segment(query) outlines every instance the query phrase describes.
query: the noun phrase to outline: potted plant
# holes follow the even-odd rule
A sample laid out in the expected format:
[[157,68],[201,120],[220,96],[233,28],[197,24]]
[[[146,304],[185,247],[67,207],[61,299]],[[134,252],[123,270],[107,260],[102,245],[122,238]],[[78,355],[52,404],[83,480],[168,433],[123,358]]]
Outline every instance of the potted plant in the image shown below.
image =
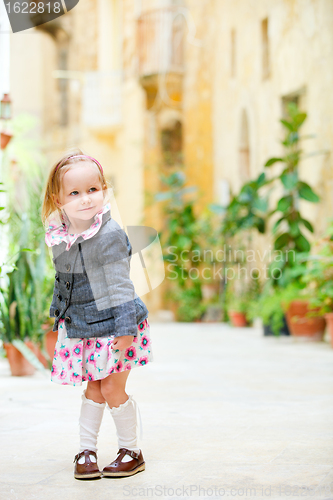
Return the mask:
[[[1,265],[0,298],[0,334],[7,352],[16,348],[34,367],[42,370],[49,365],[46,354],[43,349],[44,330],[41,326],[48,321],[48,314],[49,302],[52,295],[54,275],[50,259],[46,259],[45,233],[40,214],[41,203],[44,179],[44,166],[40,162],[40,156],[33,145],[32,149],[27,139],[21,136],[30,129],[31,122],[30,118],[25,117],[16,121],[17,132],[7,149],[4,159],[7,191],[8,195],[6,203],[8,234],[8,246],[7,250],[9,257],[7,263]],[[12,164],[11,155],[16,156],[17,160]],[[16,353],[16,357],[21,357]]]
[[244,294],[240,296],[235,296],[231,298],[227,301],[227,305],[228,315],[230,319],[233,326],[238,327],[244,327],[249,325],[249,321],[247,315],[249,302]]
[[27,255],[27,249],[22,249],[19,253],[19,255],[12,270],[6,273],[8,280],[8,284],[6,288],[0,287],[0,336],[10,364],[12,375],[29,375],[33,374],[36,368],[43,369],[47,363],[44,357],[38,348],[38,336],[39,332],[34,315],[37,312],[35,304],[36,298],[36,293],[33,276],[31,272],[31,267]]
[[197,217],[194,211],[194,200],[186,199],[186,195],[196,190],[196,187],[185,187],[186,178],[184,173],[179,169],[166,176],[161,176],[162,182],[168,189],[155,195],[155,201],[165,202],[164,208],[165,218],[165,227],[159,234],[163,250],[163,258],[166,263],[166,276],[169,287],[165,297],[170,300],[174,306],[174,311],[178,321],[200,321],[206,307],[201,304],[202,298],[200,275],[199,271],[201,250],[197,222]]
[[300,295],[302,286],[298,279],[288,284],[286,288],[278,287],[273,287],[269,281],[266,281],[258,298],[250,302],[249,313],[248,312],[249,319],[253,320],[258,317],[262,319],[264,330],[264,335],[273,335],[278,336],[283,334],[286,335],[290,335],[290,333],[286,318],[286,313],[291,302]]
[[[278,325],[285,330],[286,323],[290,329],[291,318],[294,314],[292,309],[298,303],[290,304],[289,321],[284,316],[287,311],[279,310],[281,302],[274,300],[284,294],[284,289],[291,283],[296,281],[294,292],[303,287],[299,280],[301,275],[305,272],[306,265],[300,263],[297,259],[298,255],[308,254],[310,250],[310,243],[306,232],[314,233],[312,225],[300,212],[299,207],[300,199],[317,204],[319,197],[308,184],[299,178],[299,165],[301,160],[313,154],[304,154],[300,146],[300,141],[306,137],[300,136],[300,129],[306,119],[306,113],[301,112],[294,103],[289,103],[287,110],[288,118],[280,120],[285,130],[285,136],[281,143],[285,151],[284,156],[270,158],[265,164],[265,168],[269,168],[278,163],[282,163],[282,169],[277,174],[266,180],[265,186],[273,185],[282,188],[282,195],[278,200],[276,206],[268,214],[269,219],[278,217],[271,228],[274,240],[274,249],[279,255],[279,260],[275,260],[270,263],[268,269],[268,284],[264,286],[263,296],[260,301],[261,309],[257,312],[263,320],[265,326],[272,331],[277,332]],[[293,290],[292,286],[287,290]],[[297,323],[293,321],[293,327]],[[293,297],[297,300],[298,296]]]
[[330,336],[331,345],[333,346],[333,268],[333,219],[331,219],[328,227],[324,235],[314,244],[310,255],[306,257],[307,265],[307,271],[302,278],[310,297],[309,301],[311,306],[317,309],[319,315],[324,316],[327,322],[328,329]]

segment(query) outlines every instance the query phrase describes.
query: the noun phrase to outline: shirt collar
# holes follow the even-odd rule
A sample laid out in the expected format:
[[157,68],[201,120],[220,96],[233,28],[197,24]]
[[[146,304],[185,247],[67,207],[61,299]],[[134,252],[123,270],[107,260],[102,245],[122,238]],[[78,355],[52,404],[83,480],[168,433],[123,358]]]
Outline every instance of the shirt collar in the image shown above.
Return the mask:
[[69,250],[78,237],[81,237],[85,240],[90,238],[96,234],[104,223],[111,218],[110,209],[110,203],[108,203],[94,216],[94,220],[89,228],[81,233],[73,234],[68,233],[68,217],[59,217],[59,213],[55,212],[51,215],[48,221],[48,228],[46,232],[45,239],[46,244],[50,247],[65,242],[66,244],[66,250]]

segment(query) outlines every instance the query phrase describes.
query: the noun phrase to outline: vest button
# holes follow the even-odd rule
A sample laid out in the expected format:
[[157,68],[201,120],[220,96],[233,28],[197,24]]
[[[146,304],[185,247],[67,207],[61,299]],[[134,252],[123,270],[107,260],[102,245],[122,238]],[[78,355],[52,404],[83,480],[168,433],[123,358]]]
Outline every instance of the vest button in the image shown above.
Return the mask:
[[66,318],[65,316],[65,322],[67,323],[71,323],[71,319],[68,315]]
[[70,264],[66,264],[66,270],[69,272],[71,268],[71,265]]
[[56,273],[55,278],[55,279],[58,283],[60,281],[59,277]]
[[70,282],[66,282],[66,287],[68,291],[70,288]]
[[61,301],[62,301],[62,296],[59,294],[57,294],[58,299]]
[[54,316],[59,316],[60,312],[58,309],[56,309],[54,314],[56,315]]
[[65,302],[66,307],[68,304],[68,299],[66,297]]

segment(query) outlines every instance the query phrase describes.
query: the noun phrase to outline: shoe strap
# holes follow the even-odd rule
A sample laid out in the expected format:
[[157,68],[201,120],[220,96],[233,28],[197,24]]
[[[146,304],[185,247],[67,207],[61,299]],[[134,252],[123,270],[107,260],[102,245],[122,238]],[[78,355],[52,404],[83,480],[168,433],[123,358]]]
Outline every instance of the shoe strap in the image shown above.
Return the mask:
[[118,450],[118,454],[120,453],[122,454],[121,459],[127,454],[133,458],[138,459],[139,457],[139,453],[134,452],[133,450],[129,450],[125,448],[122,448]]
[[97,457],[96,452],[88,450],[86,450],[79,452],[74,458],[73,463],[75,463],[81,456],[85,455],[85,459],[91,455],[95,456],[95,457],[97,461]]

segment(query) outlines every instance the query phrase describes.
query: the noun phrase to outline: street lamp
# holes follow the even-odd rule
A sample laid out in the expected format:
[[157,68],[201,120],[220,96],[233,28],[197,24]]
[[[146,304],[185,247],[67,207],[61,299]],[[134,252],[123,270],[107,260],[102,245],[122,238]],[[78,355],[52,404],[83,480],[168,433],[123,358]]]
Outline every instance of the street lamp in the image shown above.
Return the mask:
[[5,120],[7,120],[11,118],[11,104],[12,104],[8,93],[5,93],[2,100],[0,102],[1,102],[0,113],[0,119]]

